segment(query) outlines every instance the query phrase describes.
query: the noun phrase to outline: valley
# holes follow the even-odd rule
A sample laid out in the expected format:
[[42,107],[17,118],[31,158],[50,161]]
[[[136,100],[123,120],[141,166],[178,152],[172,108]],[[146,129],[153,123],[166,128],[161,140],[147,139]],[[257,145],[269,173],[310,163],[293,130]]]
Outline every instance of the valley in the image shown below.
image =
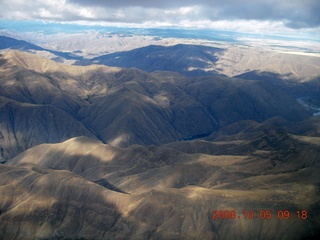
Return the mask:
[[[319,56],[292,54],[229,43],[212,45],[184,39],[179,42],[147,37],[144,43],[133,35],[131,40],[124,38],[122,51],[101,50],[106,40],[99,42],[99,34],[93,36],[97,48],[78,53],[74,45],[67,47],[58,40],[48,56],[49,44],[41,50],[34,46],[24,47],[25,42],[13,42],[11,47],[2,48],[0,62],[0,239],[262,239],[316,239],[320,234],[319,156],[320,118],[316,111],[319,107],[320,77]],[[213,218],[214,210],[236,212],[234,220],[228,217]],[[291,212],[289,220],[279,216],[279,212]],[[119,39],[112,39],[110,48],[119,43]],[[269,220],[262,217],[266,210],[270,212]],[[59,49],[65,54],[55,55]],[[249,211],[256,215],[250,219]]]

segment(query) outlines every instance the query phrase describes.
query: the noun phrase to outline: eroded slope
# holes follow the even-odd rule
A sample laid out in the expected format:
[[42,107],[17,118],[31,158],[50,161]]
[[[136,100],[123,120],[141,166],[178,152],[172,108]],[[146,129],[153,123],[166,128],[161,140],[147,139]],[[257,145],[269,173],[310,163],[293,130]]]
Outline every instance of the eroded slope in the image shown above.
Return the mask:
[[[210,77],[185,78],[180,75],[163,72],[157,72],[150,74],[137,69],[122,69],[96,65],[84,67],[62,65],[52,61],[27,53],[12,51],[1,56],[1,82],[0,95],[8,99],[14,100],[16,104],[1,104],[2,111],[10,112],[15,121],[5,117],[1,126],[2,135],[16,137],[19,126],[24,126],[23,131],[30,132],[34,131],[38,121],[53,122],[55,128],[43,128],[44,136],[53,136],[49,139],[33,133],[35,143],[50,142],[59,142],[67,139],[63,137],[57,137],[55,132],[57,127],[69,137],[79,136],[79,129],[84,128],[81,132],[86,136],[95,137],[114,146],[129,146],[134,144],[151,145],[160,145],[165,143],[207,135],[226,125],[242,120],[248,120],[263,121],[271,117],[280,116],[288,120],[294,121],[301,120],[311,115],[291,96],[286,93],[285,89],[278,89],[274,86],[260,81],[253,81],[214,76]],[[2,158],[5,160],[32,146],[27,136],[22,134],[17,141],[4,139]],[[21,124],[24,120],[19,117],[26,105],[40,106],[34,116],[37,120],[32,124]],[[47,108],[60,112],[58,118],[52,118],[51,114],[46,114]],[[10,144],[16,151],[6,152]]]
[[[197,141],[181,143],[180,151],[175,150],[176,146],[156,147],[133,146],[128,148],[120,148],[109,146],[95,140],[82,137],[71,139],[63,143],[41,145],[34,147],[1,166],[1,211],[0,220],[3,234],[11,239],[22,239],[18,233],[28,233],[31,238],[65,238],[104,239],[115,238],[138,239],[189,239],[236,238],[243,239],[254,238],[281,239],[285,238],[298,239],[318,235],[317,231],[320,221],[318,208],[320,199],[318,190],[319,178],[319,145],[309,144],[293,138],[278,149],[271,144],[245,153],[235,147],[231,153],[229,142],[207,142],[203,144],[219,144],[216,153],[185,153],[183,149],[196,145]],[[243,210],[254,210],[257,214],[266,209],[271,211],[273,217],[269,220],[263,220],[259,217],[252,220],[244,219]],[[240,218],[233,219],[212,220],[213,209],[222,210],[235,210]],[[286,220],[277,218],[277,211],[286,209],[292,211],[292,219]],[[308,210],[307,220],[298,219],[294,213],[300,210]],[[250,140],[243,136],[241,145],[251,145]],[[10,224],[14,221],[18,228]],[[292,152],[292,143],[295,147]]]

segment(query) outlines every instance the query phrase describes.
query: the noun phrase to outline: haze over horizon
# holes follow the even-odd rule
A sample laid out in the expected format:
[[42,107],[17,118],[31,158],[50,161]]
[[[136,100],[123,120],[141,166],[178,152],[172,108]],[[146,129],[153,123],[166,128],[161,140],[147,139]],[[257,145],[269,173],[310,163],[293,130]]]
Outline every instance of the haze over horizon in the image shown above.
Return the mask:
[[[2,29],[6,29],[6,26],[13,27],[13,23],[24,26],[23,30],[28,32],[28,27],[37,22],[70,24],[90,26],[136,27],[145,28],[182,28],[205,29],[223,30],[240,32],[245,33],[266,34],[319,40],[320,26],[320,17],[319,19],[320,6],[319,2],[315,0],[301,1],[296,0],[290,1],[271,1],[261,0],[252,2],[248,0],[239,2],[234,0],[214,1],[201,0],[196,2],[190,1],[117,1],[101,1],[97,0],[88,2],[80,0],[54,0],[50,1],[36,0],[31,4],[25,1],[6,1],[0,0],[0,6],[3,11],[0,15],[0,23]],[[43,28],[50,25],[42,24]]]

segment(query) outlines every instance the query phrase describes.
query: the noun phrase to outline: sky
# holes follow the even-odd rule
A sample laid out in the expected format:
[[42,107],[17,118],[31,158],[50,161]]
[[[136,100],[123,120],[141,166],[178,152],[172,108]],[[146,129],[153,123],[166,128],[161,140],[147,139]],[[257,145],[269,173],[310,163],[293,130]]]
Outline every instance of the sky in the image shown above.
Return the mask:
[[166,27],[199,28],[221,29],[235,31],[274,34],[272,33],[298,35],[305,34],[320,37],[320,0],[196,0],[110,0],[34,0],[30,1],[24,0],[0,0],[0,19],[5,20],[36,20],[62,23],[85,24],[94,24],[110,26],[143,27]]

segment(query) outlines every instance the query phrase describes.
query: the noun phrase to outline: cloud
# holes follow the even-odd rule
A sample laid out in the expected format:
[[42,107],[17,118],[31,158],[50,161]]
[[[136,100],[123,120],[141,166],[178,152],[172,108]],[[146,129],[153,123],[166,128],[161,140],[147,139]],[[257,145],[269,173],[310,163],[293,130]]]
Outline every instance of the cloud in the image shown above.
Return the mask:
[[[69,2],[80,6],[91,7],[93,6],[106,9],[122,9],[129,12],[135,8],[143,8],[147,18],[150,9],[156,9],[164,16],[168,19],[176,20],[185,17],[186,19],[194,17],[197,15],[197,20],[209,19],[213,21],[226,20],[257,20],[278,21],[282,21],[286,22],[288,27],[297,28],[317,27],[320,26],[320,4],[319,0],[248,0],[200,0],[196,1],[186,0],[174,0],[151,0],[147,1],[143,0],[119,0],[115,1],[111,0],[93,0],[89,1],[83,0],[69,0]],[[187,14],[181,14],[181,9],[191,7],[195,7],[196,3],[198,15],[191,11]],[[174,18],[169,12],[176,11],[178,15]],[[149,15],[149,17],[146,21],[151,20]]]
[[2,11],[1,17],[7,19],[36,19],[60,21],[96,21],[108,23],[153,24],[157,26],[165,25],[168,26],[185,26],[196,27],[202,23],[213,25],[217,22],[224,22],[247,21],[248,24],[258,22],[270,23],[273,26],[281,26],[293,29],[310,28],[316,28],[320,26],[320,4],[319,0],[233,0],[168,0],[101,0],[32,0],[32,2],[20,0],[0,0],[0,7]]

